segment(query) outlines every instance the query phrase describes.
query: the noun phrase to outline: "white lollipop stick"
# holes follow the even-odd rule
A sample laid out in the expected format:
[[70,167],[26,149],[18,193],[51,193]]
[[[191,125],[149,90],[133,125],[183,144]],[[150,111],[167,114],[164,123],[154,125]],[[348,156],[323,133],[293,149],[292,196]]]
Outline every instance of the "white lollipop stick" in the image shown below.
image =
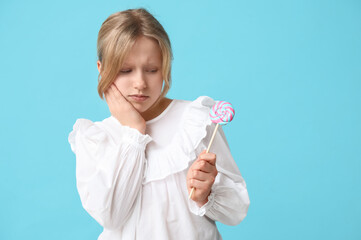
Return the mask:
[[[206,151],[206,153],[208,153],[212,144],[214,138],[218,128],[219,125],[218,122],[215,128],[212,136],[210,142]],[[192,195],[195,188],[193,187],[191,190],[190,194],[189,195],[189,199],[190,199]]]
[[[227,102],[223,101],[217,101],[213,106],[209,114],[212,122],[217,124],[214,131],[207,149],[206,153],[208,153],[214,138],[219,125],[224,125],[229,122],[232,121],[233,117],[234,117],[235,111],[231,104]],[[195,188],[193,187],[189,195],[189,199],[191,198]]]

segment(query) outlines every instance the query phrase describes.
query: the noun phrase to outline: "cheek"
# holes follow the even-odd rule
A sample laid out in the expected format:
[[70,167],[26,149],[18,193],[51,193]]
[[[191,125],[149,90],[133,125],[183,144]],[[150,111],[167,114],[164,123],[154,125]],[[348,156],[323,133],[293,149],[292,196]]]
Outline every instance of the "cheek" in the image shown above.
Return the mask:
[[158,80],[156,84],[155,85],[155,90],[156,88],[158,93],[159,91],[159,95],[161,93],[163,84],[163,80],[159,81]]
[[127,88],[127,85],[125,79],[121,79],[117,78],[114,82],[115,85],[121,93],[125,93]]
[[158,77],[157,75],[157,78],[155,82],[155,88],[157,88],[159,92],[161,92],[163,84],[163,81],[164,83],[161,73]]

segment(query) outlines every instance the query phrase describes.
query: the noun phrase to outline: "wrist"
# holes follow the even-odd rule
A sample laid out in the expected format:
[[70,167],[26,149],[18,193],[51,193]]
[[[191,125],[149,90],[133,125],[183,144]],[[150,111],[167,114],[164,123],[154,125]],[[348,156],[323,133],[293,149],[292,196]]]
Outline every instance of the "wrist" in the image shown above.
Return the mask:
[[138,130],[138,131],[144,135],[145,135],[146,126],[144,122],[144,124],[130,124],[126,122],[122,122],[118,117],[114,116],[118,121],[121,125],[130,127]]
[[139,126],[134,126],[134,128],[138,130],[141,134],[145,135],[146,126],[141,126],[143,125]]
[[208,201],[208,197],[203,201],[198,201],[196,202],[199,207],[201,207],[207,203]]

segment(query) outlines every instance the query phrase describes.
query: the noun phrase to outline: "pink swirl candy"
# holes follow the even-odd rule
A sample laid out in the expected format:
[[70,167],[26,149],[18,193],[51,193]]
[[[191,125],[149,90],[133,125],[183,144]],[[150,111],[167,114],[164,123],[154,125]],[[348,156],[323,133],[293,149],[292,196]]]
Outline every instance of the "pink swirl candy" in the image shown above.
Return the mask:
[[229,102],[221,101],[217,101],[213,106],[211,109],[209,114],[212,122],[215,123],[222,125],[224,125],[232,121],[235,114],[235,111],[231,104]]

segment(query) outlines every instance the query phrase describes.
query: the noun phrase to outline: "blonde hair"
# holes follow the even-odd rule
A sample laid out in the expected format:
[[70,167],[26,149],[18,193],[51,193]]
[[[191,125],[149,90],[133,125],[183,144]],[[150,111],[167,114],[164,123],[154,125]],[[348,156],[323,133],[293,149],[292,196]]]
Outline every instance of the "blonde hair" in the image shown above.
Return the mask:
[[122,66],[125,57],[137,39],[139,37],[143,35],[155,39],[159,44],[162,54],[162,72],[164,83],[163,89],[159,99],[165,97],[171,85],[171,63],[173,57],[170,40],[166,32],[160,23],[144,8],[140,8],[138,9],[130,9],[123,11],[117,12],[109,16],[102,24],[98,34],[97,45],[97,52],[98,58],[101,63],[101,68],[98,77],[98,94],[103,99],[104,93],[114,81],[118,75],[119,71]]

